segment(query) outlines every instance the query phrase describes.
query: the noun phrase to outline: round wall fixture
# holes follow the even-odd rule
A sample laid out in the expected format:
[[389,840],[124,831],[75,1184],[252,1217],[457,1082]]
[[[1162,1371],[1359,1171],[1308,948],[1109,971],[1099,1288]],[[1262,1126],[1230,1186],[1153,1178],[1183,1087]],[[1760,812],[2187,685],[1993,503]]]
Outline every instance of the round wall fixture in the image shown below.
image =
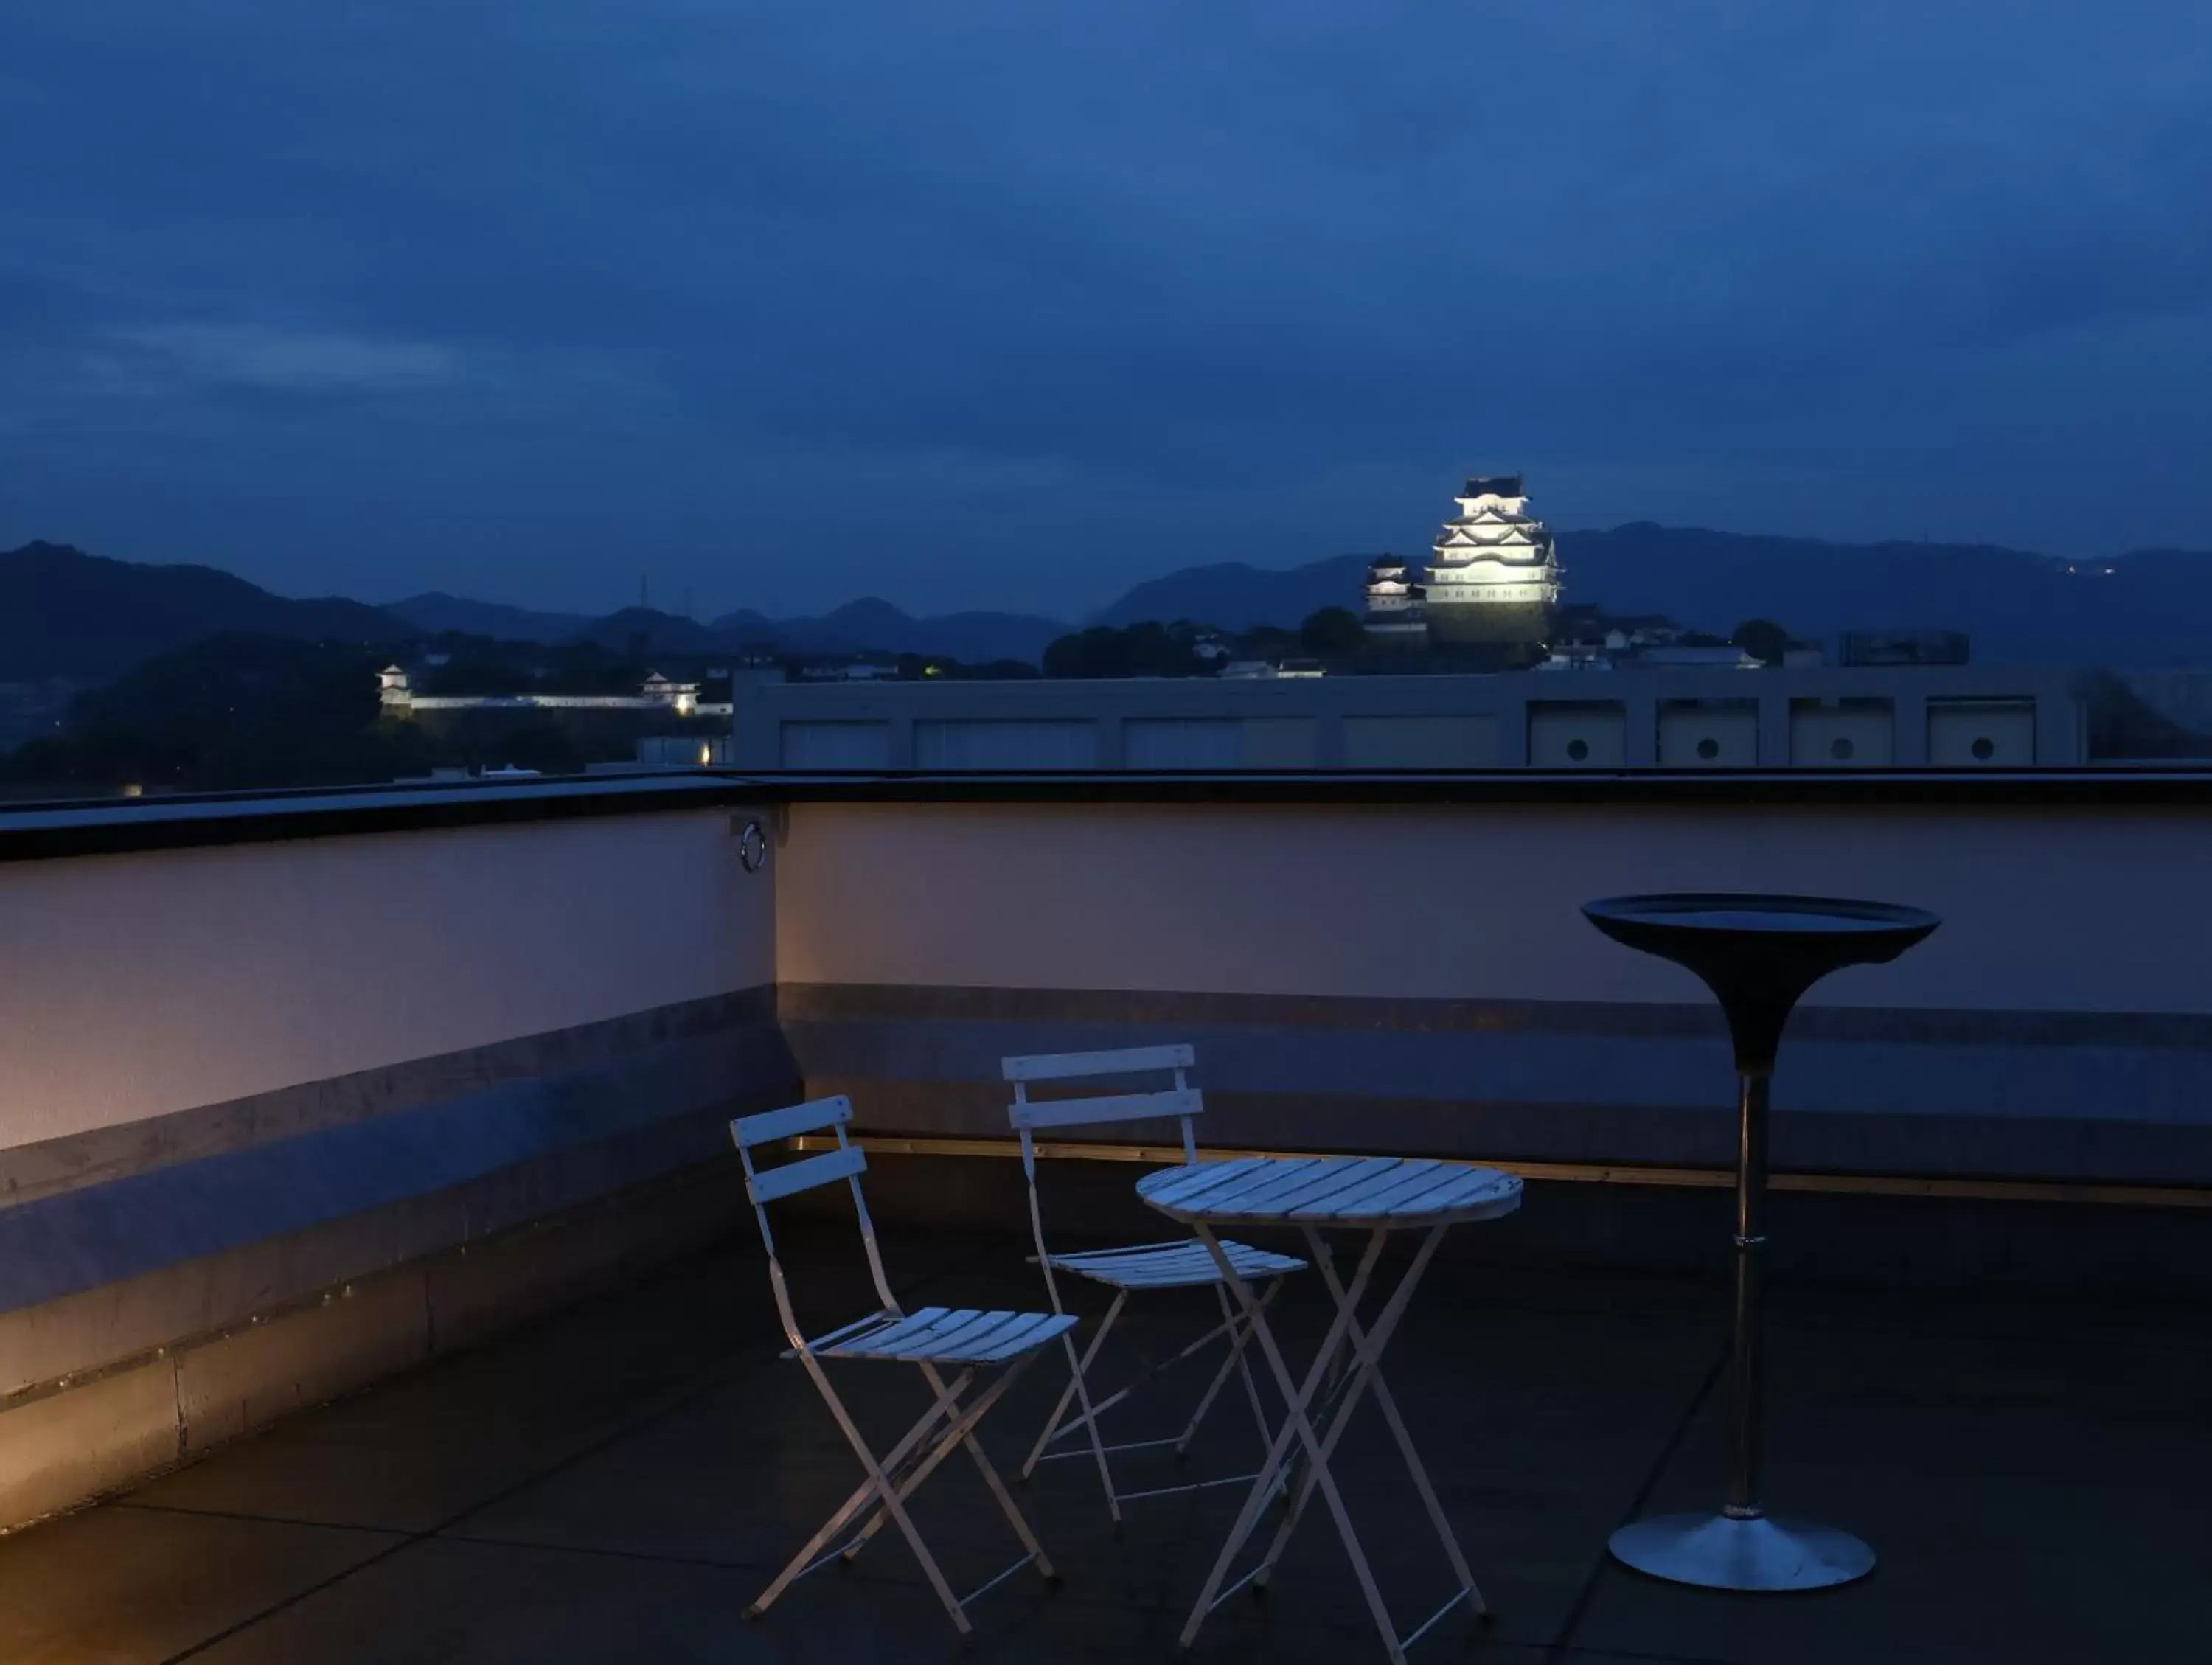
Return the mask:
[[737,832],[738,854],[741,864],[749,873],[757,872],[767,863],[769,848],[768,836],[759,819],[747,819]]

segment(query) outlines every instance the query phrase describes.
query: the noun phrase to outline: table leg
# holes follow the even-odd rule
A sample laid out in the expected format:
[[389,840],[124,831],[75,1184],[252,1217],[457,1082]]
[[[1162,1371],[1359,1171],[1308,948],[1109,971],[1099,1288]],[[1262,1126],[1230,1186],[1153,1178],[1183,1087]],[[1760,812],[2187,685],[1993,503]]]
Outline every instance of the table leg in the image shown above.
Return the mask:
[[1301,1384],[1294,1382],[1263,1310],[1248,1283],[1237,1273],[1208,1224],[1200,1220],[1193,1224],[1237,1297],[1287,1407],[1284,1422],[1179,1638],[1180,1646],[1189,1647],[1203,1621],[1219,1600],[1229,1566],[1251,1534],[1272,1492],[1293,1439],[1301,1443],[1354,1567],[1355,1574],[1395,1665],[1403,1665],[1395,1631],[1306,1412],[1328,1371],[1330,1358],[1345,1340],[1358,1301],[1364,1295],[1388,1234],[1376,1229],[1321,1349]]
[[1765,1224],[1771,1073],[1746,1067],[1739,1074],[1739,1152],[1735,1239],[1735,1278],[1726,1492],[1721,1511],[1666,1516],[1637,1521],[1614,1532],[1608,1546],[1615,1558],[1641,1571],[1677,1583],[1725,1589],[1780,1591],[1820,1589],[1850,1582],[1871,1571],[1876,1559],[1871,1548],[1849,1533],[1817,1523],[1768,1516],[1761,1496],[1763,1389],[1761,1312],[1766,1241]]
[[1753,1519],[1765,1513],[1759,1500],[1762,1427],[1761,1309],[1766,1240],[1764,1231],[1771,1079],[1766,1073],[1745,1072],[1739,1076],[1739,1152],[1735,1239],[1735,1297],[1730,1375],[1729,1466],[1724,1512],[1732,1518]]
[[[1488,1611],[1381,1371],[1379,1360],[1447,1228],[1439,1224],[1425,1233],[1413,1261],[1382,1310],[1372,1332],[1364,1332],[1355,1316],[1348,1327],[1351,1376],[1333,1413],[1321,1447],[1324,1458],[1332,1454],[1352,1412],[1370,1383],[1386,1423],[1400,1450],[1464,1599],[1478,1614]],[[1310,1476],[1302,1475],[1293,1502],[1280,1523],[1252,1583],[1264,1589],[1310,1499]],[[1310,1250],[1334,1299],[1343,1307],[1347,1296],[1316,1229],[1304,1228]]]

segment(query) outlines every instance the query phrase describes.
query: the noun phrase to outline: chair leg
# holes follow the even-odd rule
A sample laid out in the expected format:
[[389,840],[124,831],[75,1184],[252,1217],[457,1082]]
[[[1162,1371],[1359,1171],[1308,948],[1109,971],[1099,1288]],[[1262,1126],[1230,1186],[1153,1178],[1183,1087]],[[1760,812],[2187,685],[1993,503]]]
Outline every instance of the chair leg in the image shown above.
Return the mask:
[[[812,1354],[803,1350],[799,1355],[866,1471],[868,1483],[863,1492],[872,1492],[904,1536],[957,1632],[965,1636],[972,1630],[962,1607],[904,1507],[902,1491],[894,1488]],[[808,1569],[816,1551],[837,1530],[837,1516],[834,1517],[753,1603],[750,1612],[756,1616],[765,1612],[796,1577]],[[965,1389],[974,1373],[965,1370],[900,1444],[903,1450],[935,1421],[946,1402]],[[935,1464],[927,1458],[904,1486],[909,1492]],[[955,1429],[969,1425],[980,1411],[972,1409],[968,1418],[955,1420]],[[985,1409],[995,1396],[993,1393],[979,1403]]]
[[[788,1585],[842,1551],[822,1553],[824,1546],[846,1528],[878,1494],[875,1480],[866,1478],[817,1530],[748,1612],[748,1617],[758,1617]],[[916,1460],[924,1436],[964,1389],[964,1382],[956,1382],[886,1455],[881,1465],[884,1475],[902,1486],[913,1473],[910,1459]]]
[[1111,1526],[1117,1532],[1121,1522],[1121,1512],[1104,1450],[1097,1415],[1091,1401],[1085,1373],[1091,1355],[1096,1352],[1097,1345],[1127,1300],[1126,1292],[1120,1292],[1110,1308],[1097,1340],[1081,1364],[1077,1362],[1072,1341],[1062,1336],[1074,1374],[1073,1385],[1108,1507]]
[[[1127,1340],[1127,1332],[1122,1332],[1124,1342],[1140,1368],[1138,1377],[1106,1397],[1092,1401],[1091,1417],[1098,1418],[1135,1395],[1151,1379],[1232,1334],[1237,1324],[1228,1321],[1213,1327],[1189,1342],[1179,1352],[1165,1359],[1150,1360]],[[1057,1443],[1082,1429],[1085,1419],[1079,1416],[1065,1420],[1048,1431],[1047,1444]],[[1141,1442],[1145,1444],[1171,1444],[1173,1440]],[[1125,1448],[1110,1444],[1105,1448],[1109,1453]]]
[[[1209,1335],[1225,1333],[1229,1340],[1228,1352],[1198,1404],[1188,1424],[1174,1447],[1177,1458],[1182,1457],[1233,1369],[1241,1371],[1263,1444],[1271,1437],[1244,1350],[1250,1336],[1248,1324],[1233,1311],[1226,1289],[1218,1283],[1214,1286],[1224,1324]],[[1271,1280],[1259,1301],[1262,1310],[1272,1302],[1282,1282],[1279,1279]]]
[[[1060,1577],[994,1466],[972,1433],[973,1423],[969,1423],[970,1432],[963,1435],[961,1441],[1007,1519],[1012,1529],[1048,1583],[1058,1584]],[[1006,1371],[996,1389],[1002,1393],[1037,1357],[1033,1352],[1021,1358]],[[935,1366],[925,1364],[921,1369],[933,1389],[942,1396],[945,1389]]]
[[[1004,1371],[983,1395],[958,1413],[939,1437],[895,1483],[895,1495],[902,1501],[914,1494],[957,1446],[971,1441],[973,1430],[1035,1356],[1030,1355]],[[846,1561],[852,1560],[891,1516],[880,1506],[871,1518],[838,1553]],[[1035,1555],[1043,1555],[1023,1518],[1015,1528]],[[988,1479],[996,1480],[996,1474],[975,1446],[970,1449],[985,1468]],[[969,1370],[949,1390],[955,1397],[975,1372]],[[1010,1496],[1000,1492],[1001,1502],[1011,1502]]]
[[[1020,1470],[1020,1479],[1028,1480],[1049,1445],[1064,1434],[1063,1418],[1127,1301],[1127,1291],[1119,1291],[1085,1349],[1078,1358],[1072,1334],[1061,1338],[1071,1367],[1070,1378]],[[1085,1403],[1085,1417],[1095,1415]]]

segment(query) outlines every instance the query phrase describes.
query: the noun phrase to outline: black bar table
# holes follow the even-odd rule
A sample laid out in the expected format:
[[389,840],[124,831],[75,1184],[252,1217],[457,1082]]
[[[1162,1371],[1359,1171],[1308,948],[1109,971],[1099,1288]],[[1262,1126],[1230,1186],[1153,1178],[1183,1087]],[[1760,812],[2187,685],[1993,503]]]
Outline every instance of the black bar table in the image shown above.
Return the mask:
[[1764,1228],[1770,1085],[1781,1034],[1797,1000],[1819,979],[1847,965],[1889,962],[1929,934],[1941,922],[1931,912],[1891,904],[1807,896],[1725,893],[1693,893],[1615,897],[1586,903],[1583,911],[1597,928],[1619,942],[1683,965],[1706,983],[1723,1007],[1730,1031],[1739,1079],[1735,1303],[1727,1493],[1720,1511],[1650,1517],[1623,1527],[1609,1540],[1613,1556],[1638,1571],[1677,1583],[1735,1590],[1782,1591],[1818,1589],[1850,1582],[1873,1570],[1873,1549],[1849,1533],[1817,1524],[1769,1516],[1761,1498],[1761,1374],[1759,1309],[1766,1242]]

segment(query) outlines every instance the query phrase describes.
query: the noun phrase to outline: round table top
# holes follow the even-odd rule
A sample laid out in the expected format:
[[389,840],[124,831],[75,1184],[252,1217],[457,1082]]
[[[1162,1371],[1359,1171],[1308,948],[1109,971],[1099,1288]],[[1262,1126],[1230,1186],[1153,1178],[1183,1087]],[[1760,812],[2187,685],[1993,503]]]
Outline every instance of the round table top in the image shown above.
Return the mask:
[[1251,1224],[1270,1223],[1390,1229],[1422,1227],[1485,1219],[1511,1212],[1520,1206],[1523,1185],[1520,1177],[1500,1170],[1431,1159],[1347,1156],[1316,1158],[1254,1157],[1187,1165],[1151,1173],[1138,1182],[1138,1195],[1148,1205],[1176,1220]]
[[1897,904],[1820,896],[1722,892],[1645,895],[1608,898],[1585,903],[1583,911],[1598,929],[1629,946],[1698,968],[1729,960],[1749,963],[1776,957],[1828,970],[1855,963],[1887,962],[1926,936],[1940,925],[1939,916],[1927,910]]

